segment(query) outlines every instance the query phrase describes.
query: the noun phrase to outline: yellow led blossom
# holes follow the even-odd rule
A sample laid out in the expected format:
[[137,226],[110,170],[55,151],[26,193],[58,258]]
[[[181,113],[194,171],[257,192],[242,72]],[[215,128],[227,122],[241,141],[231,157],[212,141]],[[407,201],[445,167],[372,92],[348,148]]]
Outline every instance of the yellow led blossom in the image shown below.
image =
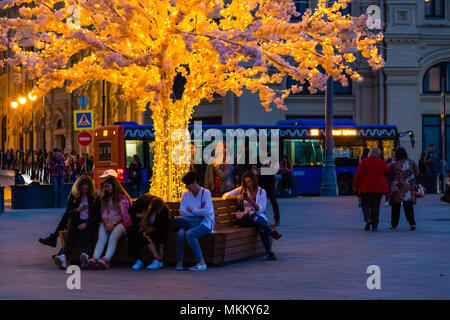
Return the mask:
[[[306,10],[299,22],[291,22],[291,16],[299,16],[292,0],[157,0],[5,0],[0,2],[0,9],[19,8],[17,18],[0,18],[0,51],[10,47],[15,54],[6,62],[18,72],[21,66],[27,73],[27,78],[36,80],[33,94],[41,96],[53,89],[64,86],[70,92],[92,81],[104,80],[121,86],[122,100],[136,99],[139,110],[144,110],[148,104],[152,112],[155,131],[155,154],[151,192],[167,201],[177,200],[183,190],[180,181],[183,174],[188,170],[187,165],[176,165],[170,160],[174,145],[170,138],[175,129],[187,128],[194,107],[206,99],[211,102],[215,93],[223,95],[230,91],[240,96],[245,88],[259,94],[262,106],[268,111],[274,106],[285,110],[284,100],[292,93],[300,92],[303,88],[296,86],[283,90],[276,90],[274,84],[278,84],[288,75],[301,83],[309,82],[311,92],[324,89],[329,75],[346,86],[349,78],[359,81],[363,79],[351,65],[357,55],[339,51],[349,44],[339,36],[350,30],[355,32],[357,49],[374,69],[382,67],[384,63],[375,45],[382,40],[382,34],[374,35],[367,30],[367,16],[356,17],[343,16],[339,11],[347,6],[348,0],[337,0],[332,7],[327,7],[327,1],[319,0],[317,8]],[[174,80],[178,73],[186,79],[185,89],[181,98],[176,101],[173,90]],[[22,41],[32,41],[35,51],[21,50]]]

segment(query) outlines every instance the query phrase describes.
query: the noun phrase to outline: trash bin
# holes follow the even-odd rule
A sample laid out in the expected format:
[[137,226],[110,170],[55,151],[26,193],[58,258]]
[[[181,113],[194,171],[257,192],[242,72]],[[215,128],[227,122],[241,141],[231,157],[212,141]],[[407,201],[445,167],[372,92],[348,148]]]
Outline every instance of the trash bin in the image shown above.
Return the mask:
[[0,212],[4,212],[4,188],[6,187],[1,186],[0,189]]

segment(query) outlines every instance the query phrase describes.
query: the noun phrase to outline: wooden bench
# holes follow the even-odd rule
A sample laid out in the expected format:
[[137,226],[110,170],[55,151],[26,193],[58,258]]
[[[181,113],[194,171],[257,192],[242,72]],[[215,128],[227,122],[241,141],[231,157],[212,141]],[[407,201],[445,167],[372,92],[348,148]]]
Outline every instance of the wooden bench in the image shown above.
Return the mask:
[[[199,241],[204,257],[206,263],[210,265],[218,265],[246,259],[263,255],[265,251],[259,235],[255,228],[243,228],[236,225],[236,220],[235,213],[237,209],[236,200],[225,200],[213,198],[215,218],[215,223],[214,232],[200,239]],[[168,265],[174,265],[176,262],[176,238],[177,232],[169,232],[164,250],[164,263]],[[129,262],[128,251],[128,242],[127,237],[125,234],[117,245],[115,254],[111,263],[125,263]],[[166,203],[169,209],[169,219],[172,220],[179,215],[179,203]],[[185,257],[184,262],[188,264],[196,262],[190,246],[185,243]],[[72,263],[79,263],[79,257],[81,253],[81,247],[79,242],[73,248],[71,258]],[[143,260],[147,262],[151,261],[152,257],[148,249],[143,246],[141,250]],[[67,232],[64,231],[60,233],[61,242],[63,247],[67,239]]]

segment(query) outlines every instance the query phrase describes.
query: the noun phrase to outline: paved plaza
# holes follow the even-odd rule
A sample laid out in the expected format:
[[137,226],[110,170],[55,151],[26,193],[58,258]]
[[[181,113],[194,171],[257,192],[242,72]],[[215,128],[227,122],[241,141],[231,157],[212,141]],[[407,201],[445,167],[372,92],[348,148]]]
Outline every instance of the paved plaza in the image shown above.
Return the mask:
[[[281,209],[281,225],[278,229],[284,236],[274,243],[274,249],[279,261],[267,261],[261,258],[219,267],[212,267],[206,272],[175,271],[171,266],[156,272],[132,271],[128,266],[116,266],[107,271],[81,271],[81,290],[68,290],[66,286],[68,275],[54,264],[50,256],[58,250],[39,244],[37,239],[48,234],[55,226],[64,209],[34,210],[12,210],[8,208],[0,216],[0,299],[228,299],[434,299],[450,299],[450,205],[440,201],[437,195],[429,195],[420,200],[416,208],[417,231],[410,231],[403,214],[397,231],[389,231],[390,207],[381,206],[379,232],[364,232],[362,216],[355,197],[326,198],[318,197],[302,197],[279,200]],[[381,290],[369,290],[365,283],[370,275],[365,272],[369,265],[378,265],[381,270]]]

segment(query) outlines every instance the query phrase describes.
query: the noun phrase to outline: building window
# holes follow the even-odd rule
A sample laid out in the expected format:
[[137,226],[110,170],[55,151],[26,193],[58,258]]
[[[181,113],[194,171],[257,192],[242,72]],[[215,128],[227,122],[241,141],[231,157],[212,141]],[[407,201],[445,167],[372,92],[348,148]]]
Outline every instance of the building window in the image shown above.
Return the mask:
[[[286,120],[299,119],[324,119],[324,115],[287,115],[286,118]],[[334,115],[333,118],[336,119],[340,119],[353,120],[353,116],[349,115]]]
[[[313,9],[311,5],[310,5],[310,0],[293,0],[294,4],[295,4],[296,10],[301,15],[298,17],[292,16],[291,18],[291,22],[296,22],[301,21],[303,15],[309,7]],[[347,7],[343,10],[341,9],[340,11],[343,16],[350,14],[351,16],[351,4],[347,2]],[[332,6],[332,4],[339,0],[331,0],[329,6]],[[316,3],[317,1],[316,0],[312,1],[311,0],[312,3]]]
[[59,119],[57,122],[57,129],[62,129],[63,123],[62,119]]
[[[350,78],[348,81],[348,86],[344,87],[339,81],[334,81],[334,94],[337,95],[352,95],[352,81]],[[303,90],[297,95],[311,95],[311,94],[308,89],[309,83],[305,82],[306,83],[302,85],[296,80],[292,79],[289,75],[287,81],[287,89],[288,89],[295,85],[300,87],[301,85],[303,88]],[[324,95],[324,91],[320,91],[318,90],[316,94],[317,95]]]
[[202,125],[222,125],[222,117],[220,116],[215,116],[211,117],[205,117],[191,118],[190,125],[194,125],[194,122],[197,121],[202,121]]
[[445,14],[444,13],[444,0],[425,0],[425,18],[444,18]]
[[309,0],[294,0],[294,5],[295,3],[296,11],[301,14],[300,15],[299,17],[292,16],[291,18],[291,22],[296,22],[301,21],[303,15],[309,7]]
[[[442,92],[445,88],[446,92],[450,92],[450,62],[446,62],[437,64],[428,69],[424,76],[423,81],[423,93],[438,93]],[[441,79],[444,79],[444,88],[441,87]]]
[[[424,115],[422,118],[422,151],[427,152],[430,145],[433,144],[438,155],[442,152],[441,126],[441,120],[439,115]],[[446,138],[446,149],[447,151],[446,156],[446,160],[448,164],[450,161],[450,116],[446,116],[446,130],[445,134]]]

